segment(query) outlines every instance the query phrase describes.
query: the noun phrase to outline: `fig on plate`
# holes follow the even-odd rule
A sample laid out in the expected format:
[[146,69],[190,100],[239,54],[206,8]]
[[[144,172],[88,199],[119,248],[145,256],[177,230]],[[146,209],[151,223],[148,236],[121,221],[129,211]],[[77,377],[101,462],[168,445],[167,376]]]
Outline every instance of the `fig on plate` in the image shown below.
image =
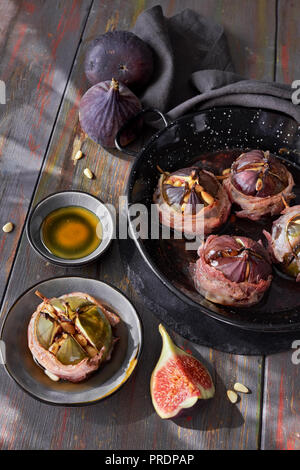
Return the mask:
[[286,274],[296,279],[297,282],[300,282],[300,205],[286,208],[282,213],[282,214],[273,224],[271,234],[266,231],[263,232],[267,239],[270,252],[274,262],[278,264],[281,270]]
[[175,418],[184,410],[193,407],[199,399],[208,399],[214,397],[215,389],[211,376],[201,362],[175,345],[168,334],[165,328],[160,324],[159,329],[163,342],[162,352],[158,362],[152,374],[150,388],[153,405],[159,416],[163,419]]
[[258,220],[265,215],[274,215],[278,214],[283,210],[286,203],[293,197],[292,190],[294,183],[292,175],[282,163],[273,155],[268,151],[256,150],[241,154],[231,166],[231,171],[226,177],[223,184],[232,202],[240,206],[242,210],[236,213],[237,217],[247,218],[254,220]]
[[151,49],[146,43],[133,33],[126,31],[115,31],[108,32],[94,39],[89,45],[85,59],[85,73],[89,82],[93,85],[97,83],[109,80],[113,77],[123,83],[131,89],[136,91],[145,87],[151,78],[153,73],[153,54]]
[[[114,147],[115,136],[121,127],[132,117],[141,111],[142,107],[138,98],[124,85],[113,78],[111,81],[105,81],[97,84],[90,88],[83,96],[80,102],[79,111],[79,119],[82,129],[91,139],[105,147]],[[121,143],[123,147],[135,139],[141,126],[141,122],[139,121],[122,133]]]
[[110,359],[116,340],[113,335],[113,329],[120,321],[118,315],[111,312],[95,299],[88,294],[77,292],[63,295],[58,298],[47,298],[37,290],[36,293],[43,301],[32,315],[28,328],[28,345],[34,359],[47,373],[56,377],[76,383],[85,379],[98,369],[102,364]]

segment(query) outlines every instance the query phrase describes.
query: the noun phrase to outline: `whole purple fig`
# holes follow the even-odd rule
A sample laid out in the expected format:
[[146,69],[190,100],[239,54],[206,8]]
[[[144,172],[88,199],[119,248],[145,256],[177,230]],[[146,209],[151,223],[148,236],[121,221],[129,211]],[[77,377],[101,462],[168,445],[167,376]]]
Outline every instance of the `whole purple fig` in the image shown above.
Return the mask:
[[152,51],[146,43],[133,33],[126,31],[115,31],[108,32],[94,39],[90,44],[87,51],[85,59],[85,73],[90,83],[93,85],[99,82],[109,80],[112,76],[130,88],[136,91],[145,87],[151,78],[153,71],[153,56]]
[[[105,81],[97,84],[92,87],[85,93],[80,102],[79,111],[79,119],[82,129],[91,139],[105,147],[115,147],[114,141],[116,134],[125,122],[138,113],[142,108],[140,101],[127,87],[113,78],[111,81]],[[121,144],[125,146],[136,138],[139,129],[141,125],[141,121],[139,121],[122,133],[121,140]]]

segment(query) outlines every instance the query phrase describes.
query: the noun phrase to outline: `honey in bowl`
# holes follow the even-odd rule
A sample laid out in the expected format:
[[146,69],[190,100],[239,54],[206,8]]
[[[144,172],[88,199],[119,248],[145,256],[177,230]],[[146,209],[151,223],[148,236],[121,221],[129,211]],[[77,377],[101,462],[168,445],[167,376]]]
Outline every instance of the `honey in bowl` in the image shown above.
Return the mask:
[[60,258],[69,259],[77,259],[85,257],[92,253],[100,245],[102,237],[102,228],[100,220],[94,213],[89,210],[79,206],[67,206],[52,211],[43,221],[41,228],[41,234],[42,240],[46,248],[54,255]]

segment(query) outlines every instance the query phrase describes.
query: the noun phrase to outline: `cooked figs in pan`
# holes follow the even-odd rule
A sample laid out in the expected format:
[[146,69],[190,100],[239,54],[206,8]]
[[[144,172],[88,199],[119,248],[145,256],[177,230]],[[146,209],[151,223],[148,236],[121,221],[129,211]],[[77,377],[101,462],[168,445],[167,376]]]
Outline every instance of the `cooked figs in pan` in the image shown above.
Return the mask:
[[273,224],[271,234],[265,231],[263,231],[268,241],[269,248],[273,261],[280,264],[280,269],[289,276],[294,277],[300,283],[300,205],[295,206],[286,208],[281,215]]
[[158,209],[161,223],[166,226],[170,227],[179,232],[183,232],[187,234],[202,234],[207,235],[224,224],[227,219],[230,212],[231,204],[226,192],[212,173],[205,170],[201,170],[197,167],[189,167],[171,173],[163,172],[159,180],[153,199]]
[[201,246],[198,251],[199,258],[195,265],[191,266],[194,279],[195,287],[205,298],[215,303],[226,305],[242,307],[247,307],[255,304],[259,302],[271,283],[272,277],[272,268],[268,253],[264,248],[260,242],[256,242],[249,238],[225,235],[221,236],[211,235]]
[[120,322],[119,317],[108,310],[95,299],[87,294],[79,292],[70,293],[57,298],[47,299],[37,290],[36,294],[44,300],[32,315],[28,328],[28,345],[35,361],[44,368],[46,373],[55,380],[62,379],[73,382],[79,382],[87,378],[90,374],[98,369],[102,363],[109,360],[116,340],[113,336],[112,328]]
[[252,150],[242,154],[232,165],[230,173],[223,183],[231,201],[240,206],[242,210],[236,213],[237,216],[254,220],[259,220],[262,216],[267,215],[273,216],[280,213],[284,208],[287,202],[293,197],[292,190],[294,183],[293,177],[283,164],[278,161],[269,151],[256,150]]

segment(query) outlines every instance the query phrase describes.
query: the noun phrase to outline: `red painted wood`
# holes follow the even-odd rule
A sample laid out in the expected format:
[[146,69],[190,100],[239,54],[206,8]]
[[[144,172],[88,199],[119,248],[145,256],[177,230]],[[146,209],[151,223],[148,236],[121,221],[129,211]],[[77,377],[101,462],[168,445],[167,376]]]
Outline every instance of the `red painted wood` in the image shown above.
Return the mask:
[[[266,449],[283,449],[287,450],[300,449],[300,396],[299,392],[300,378],[300,365],[293,364],[292,359],[293,349],[285,353],[270,356],[266,358],[265,377],[263,414],[262,447]],[[300,3],[292,0],[279,0],[278,5],[277,59],[276,64],[276,80],[290,85],[293,80],[300,80],[300,64],[299,60],[300,52]]]
[[[82,28],[88,2],[75,2],[73,12],[80,8],[81,26],[76,29],[75,20],[65,19],[74,16],[71,10],[72,0],[56,3],[57,9],[46,10],[48,2],[41,3],[37,1],[23,2],[19,10],[13,10],[15,2],[6,2],[6,20],[0,18],[4,33],[1,38],[5,52],[1,64],[10,81],[12,102],[1,123],[4,137],[0,138],[0,150],[6,158],[0,161],[0,169],[7,178],[4,182],[5,197],[9,202],[4,219],[17,213],[15,232],[1,239],[6,271],[1,285],[4,287],[12,262],[16,245],[52,128],[53,134],[34,199],[34,203],[51,192],[67,188],[82,189],[96,195],[106,201],[115,203],[124,190],[132,162],[119,154],[119,159],[88,140],[83,139],[78,122],[78,102],[87,85],[82,70],[85,44],[91,37],[113,28],[129,29],[142,10],[157,3],[156,0],[134,0],[125,4],[122,0],[94,1],[81,45],[60,108],[59,104],[66,84],[66,62],[70,70]],[[154,412],[149,395],[149,381],[152,370],[159,355],[161,343],[157,330],[158,322],[147,307],[140,302],[123,272],[118,249],[118,242],[114,242],[109,252],[98,264],[71,272],[106,280],[125,291],[135,302],[142,316],[146,334],[144,354],[135,376],[118,394],[94,407],[75,409],[55,408],[41,404],[26,396],[0,369],[0,448],[59,449],[141,449],[236,449],[257,448],[259,439],[262,358],[233,356],[189,344],[176,336],[177,342],[196,352],[211,367],[217,386],[217,398],[201,408],[201,413],[178,423],[160,420]],[[169,16],[186,7],[192,8],[224,24],[237,71],[246,76],[269,79],[273,77],[275,42],[275,0],[206,0],[165,0],[160,2]],[[34,254],[23,235],[2,308],[3,316],[15,298],[25,289],[39,280],[62,274],[70,271],[47,264]],[[226,390],[239,380],[253,390],[234,407],[227,401]],[[284,378],[279,422],[284,423],[286,418],[285,399],[288,381]],[[71,156],[80,144],[86,157],[74,166]],[[87,165],[97,176],[92,182],[81,175]],[[284,427],[274,434],[284,446],[286,438]],[[281,382],[271,372],[269,380],[276,391]],[[23,27],[29,17],[33,18],[30,28]],[[54,127],[55,109],[60,111]],[[290,434],[288,440],[293,445],[294,434]],[[277,403],[272,401],[268,406],[275,409]]]
[[66,2],[54,1],[50,2],[1,0],[0,39],[1,52],[0,75],[6,86],[6,104],[0,104],[1,117],[0,124],[0,151],[1,197],[0,228],[8,221],[14,222],[15,227],[13,232],[6,234],[0,229],[0,258],[1,262],[0,279],[0,299],[3,293],[29,206],[57,113],[88,12],[92,0],[70,0]]

